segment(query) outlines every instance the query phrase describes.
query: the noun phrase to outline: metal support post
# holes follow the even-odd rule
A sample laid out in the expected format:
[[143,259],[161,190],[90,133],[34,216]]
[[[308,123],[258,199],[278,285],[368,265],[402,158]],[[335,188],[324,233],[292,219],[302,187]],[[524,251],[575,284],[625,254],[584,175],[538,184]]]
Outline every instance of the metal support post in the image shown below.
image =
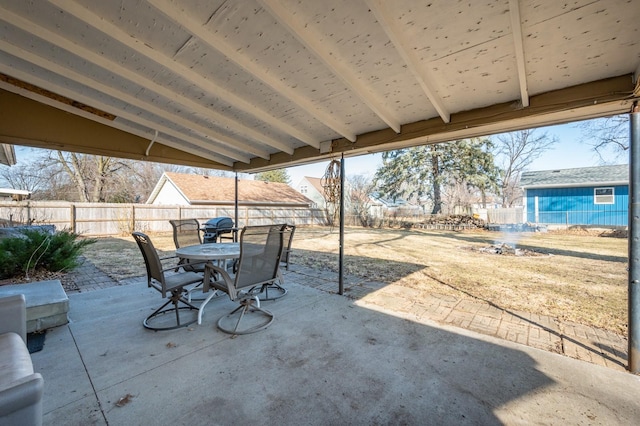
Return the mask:
[[629,218],[628,259],[629,263],[628,282],[628,368],[630,372],[636,374],[640,373],[640,109],[636,102],[633,107],[630,118],[629,200]]
[[238,202],[239,204],[238,195],[238,189],[239,183],[238,178],[238,174],[239,173],[235,172],[235,194],[234,209],[235,207],[234,215],[235,213],[234,222],[234,226],[235,228],[239,228],[238,219],[239,221]]
[[344,294],[344,276],[343,272],[344,266],[343,262],[344,258],[344,214],[345,210],[344,205],[344,198],[345,170],[344,155],[342,155],[340,165],[340,208],[339,231],[339,292],[340,296]]

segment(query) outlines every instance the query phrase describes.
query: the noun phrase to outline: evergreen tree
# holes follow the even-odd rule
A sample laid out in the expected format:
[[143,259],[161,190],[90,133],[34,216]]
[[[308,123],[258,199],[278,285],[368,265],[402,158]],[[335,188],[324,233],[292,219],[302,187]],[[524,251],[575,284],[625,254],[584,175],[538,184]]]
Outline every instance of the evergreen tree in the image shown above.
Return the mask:
[[487,138],[473,138],[452,142],[428,145],[387,152],[383,153],[383,164],[377,171],[375,177],[380,194],[394,199],[401,198],[418,201],[426,198],[432,200],[432,214],[442,213],[442,192],[445,185],[463,184],[470,188],[479,190],[483,196],[489,191],[495,188],[498,176],[497,170],[494,166],[491,141]]
[[261,172],[256,174],[254,179],[257,180],[269,182],[277,182],[281,183],[290,184],[290,178],[286,169],[279,169],[275,170]]

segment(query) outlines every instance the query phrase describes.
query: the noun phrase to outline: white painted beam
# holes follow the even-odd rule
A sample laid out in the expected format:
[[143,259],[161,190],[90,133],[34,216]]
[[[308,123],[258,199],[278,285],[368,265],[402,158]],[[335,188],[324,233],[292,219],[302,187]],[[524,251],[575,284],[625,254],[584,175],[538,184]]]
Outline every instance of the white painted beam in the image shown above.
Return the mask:
[[214,94],[226,102],[243,111],[252,115],[267,124],[309,145],[319,148],[319,141],[310,135],[277,118],[222,86],[211,80],[206,78],[192,69],[179,63],[128,34],[115,25],[109,22],[72,0],[48,0],[53,4],[111,38],[133,50],[142,56],[152,60],[158,64],[206,91]]
[[441,99],[437,94],[435,88],[431,82],[430,72],[424,67],[415,53],[408,47],[410,43],[406,40],[401,29],[393,19],[388,8],[391,2],[383,0],[365,0],[371,10],[398,52],[418,82],[431,103],[445,123],[450,123],[450,113],[445,107]]
[[[91,50],[78,45],[69,40],[38,25],[8,10],[0,8],[0,19],[46,41],[78,56],[98,66],[116,74],[152,92],[156,93],[182,105],[186,108],[198,113],[205,117],[209,117],[222,126],[237,134],[241,131],[245,136],[288,153],[293,154],[293,148],[272,138],[266,137],[257,131],[234,122],[225,116],[165,87],[150,80]],[[234,143],[241,145],[249,152],[252,147],[234,139]]]
[[[71,105],[65,104],[53,99],[25,89],[0,81],[0,88],[19,95],[70,113],[126,132],[150,140],[153,138],[153,131],[146,132],[117,121],[112,121],[87,111],[81,110]],[[160,137],[155,139],[157,143],[220,163],[233,168],[233,163],[226,158],[221,157],[207,150],[193,149],[170,140]],[[43,84],[43,80],[36,78],[33,80]],[[0,63],[0,70],[6,70]]]
[[[48,87],[57,94],[86,104],[105,111],[108,111],[114,107],[97,101],[79,93],[45,80],[37,76],[19,71],[0,62],[0,72],[11,75],[21,80],[39,87]],[[104,119],[94,114],[87,113],[83,114],[79,114],[80,110],[72,106],[66,106],[61,108],[64,104],[49,98],[37,95],[39,99],[29,96],[32,99],[41,101],[49,99],[45,103],[51,106],[62,109],[68,112],[82,116],[112,127],[117,128],[142,137],[149,138],[148,134],[121,123]],[[156,142],[196,155],[198,155],[231,167],[233,166],[233,162],[224,157],[212,152],[210,148],[206,148],[201,146],[202,150],[194,150],[182,145],[163,138],[157,138]],[[180,137],[165,131],[166,129],[156,123],[149,123],[145,124],[145,120],[135,120],[135,115],[125,113],[117,116],[127,120],[140,124],[148,128],[150,132],[156,130],[161,130],[165,133],[175,137]],[[8,88],[8,83],[4,88],[19,94],[24,95]],[[186,142],[192,142],[187,138],[181,137]]]
[[331,114],[320,108],[308,99],[298,93],[292,88],[282,82],[277,76],[268,74],[248,57],[239,52],[223,38],[211,32],[199,21],[186,13],[184,9],[167,0],[148,0],[155,8],[188,31],[202,42],[212,49],[217,50],[248,73],[268,86],[331,129],[353,142],[356,140],[356,135],[348,126],[335,119]]
[[288,8],[284,7],[278,0],[257,0],[260,4],[309,50],[313,52],[326,66],[382,120],[397,133],[400,133],[401,127],[399,120],[383,106],[383,101],[379,99],[346,63],[330,45],[322,38],[321,34],[295,17]]
[[529,99],[528,88],[525,64],[521,21],[519,5],[519,0],[509,0],[509,6],[512,30],[517,66],[518,78],[522,103],[523,107],[529,107]]
[[[122,90],[106,85],[97,79],[92,79],[74,71],[45,59],[23,49],[0,40],[0,50],[10,54],[32,64],[89,87],[104,94],[121,100],[139,108],[144,109],[170,122],[172,121],[188,129],[196,130],[206,136],[210,132],[208,128],[192,122],[153,105],[148,104]],[[236,151],[227,149],[227,145],[222,145],[214,140],[206,141],[187,137],[182,133],[148,120],[145,120],[134,114],[130,114],[110,105],[108,108],[101,108],[121,117],[127,116],[127,120],[134,122],[147,127],[158,129],[162,126],[164,133],[189,142],[204,149],[210,150],[214,147],[220,154],[239,161],[249,162],[250,158]],[[234,141],[222,134],[222,139],[227,139],[228,144],[233,144]],[[95,102],[84,102],[92,107]],[[269,158],[269,154],[265,152],[265,159]]]

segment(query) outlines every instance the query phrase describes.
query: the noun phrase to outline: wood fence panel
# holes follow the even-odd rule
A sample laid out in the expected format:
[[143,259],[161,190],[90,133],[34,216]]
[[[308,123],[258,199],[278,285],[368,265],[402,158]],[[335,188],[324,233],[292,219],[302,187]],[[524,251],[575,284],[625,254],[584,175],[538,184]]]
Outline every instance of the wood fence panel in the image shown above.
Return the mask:
[[[17,225],[29,223],[55,225],[57,229],[69,229],[79,234],[90,236],[126,235],[135,230],[146,232],[171,232],[170,219],[195,218],[203,222],[212,218],[224,216],[235,218],[235,206],[202,206],[162,205],[99,203],[40,202],[26,201],[18,202],[0,202],[0,218]],[[320,209],[240,206],[238,210],[239,218],[237,227],[278,223],[287,223],[299,226],[308,225],[323,225],[327,223],[324,211]]]

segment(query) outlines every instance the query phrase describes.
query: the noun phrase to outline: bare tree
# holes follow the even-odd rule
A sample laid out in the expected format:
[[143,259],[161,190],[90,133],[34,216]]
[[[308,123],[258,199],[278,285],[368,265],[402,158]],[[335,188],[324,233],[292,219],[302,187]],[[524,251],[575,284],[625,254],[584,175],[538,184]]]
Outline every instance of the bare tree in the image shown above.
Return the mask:
[[582,134],[582,141],[591,146],[593,150],[599,157],[602,163],[607,163],[607,158],[612,157],[617,160],[623,159],[628,161],[629,137],[629,114],[622,114],[608,117],[585,121],[578,124]]
[[536,129],[529,129],[520,131],[503,134],[497,136],[497,140],[495,154],[500,170],[500,176],[499,180],[500,192],[503,207],[511,207],[520,199],[522,195],[518,186],[521,174],[536,159],[558,142],[557,137],[550,137],[546,132],[538,134]]
[[[107,188],[109,184],[113,182],[120,170],[128,169],[128,165],[125,161],[111,157],[87,155],[86,154],[68,153],[60,151],[51,151],[48,157],[49,163],[49,169],[52,176],[58,174],[64,174],[68,180],[68,183],[72,184],[75,189],[77,195],[76,200],[84,202],[103,202],[107,201]],[[65,199],[71,198],[68,195]]]
[[359,221],[361,226],[366,227],[372,226],[372,217],[370,209],[372,204],[371,195],[374,189],[374,184],[371,179],[363,175],[356,175],[354,176],[349,176],[347,180],[347,200],[346,200],[349,207],[349,214]]
[[41,164],[35,162],[30,163],[18,164],[11,167],[4,167],[0,168],[0,185],[8,187],[13,189],[24,190],[34,193],[45,188],[48,182],[48,177],[43,171]]

